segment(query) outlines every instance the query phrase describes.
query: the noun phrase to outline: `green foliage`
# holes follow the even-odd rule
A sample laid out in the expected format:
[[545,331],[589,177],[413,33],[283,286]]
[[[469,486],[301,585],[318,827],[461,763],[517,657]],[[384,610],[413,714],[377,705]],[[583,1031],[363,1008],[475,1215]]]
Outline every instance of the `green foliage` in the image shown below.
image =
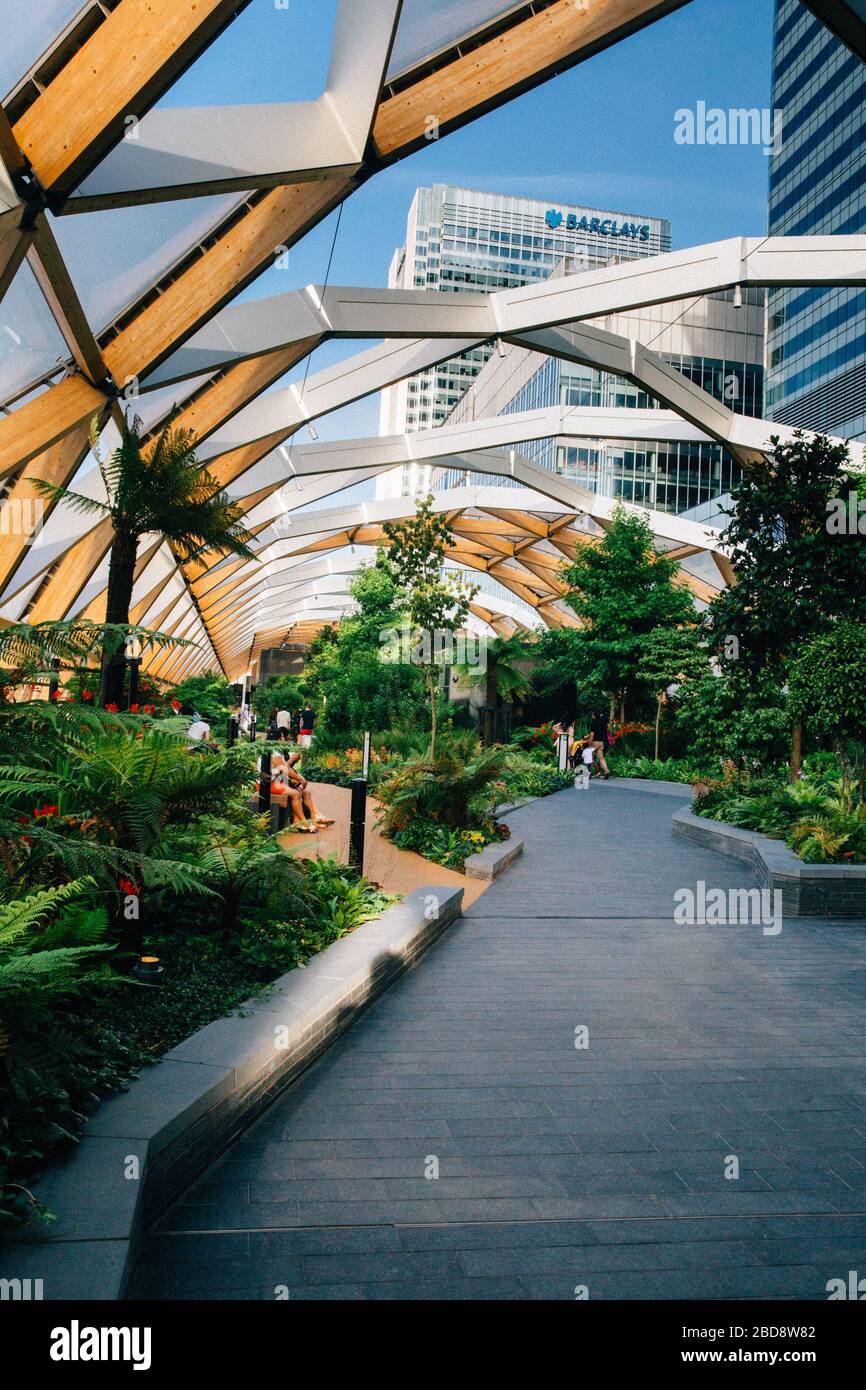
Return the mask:
[[[91,429],[91,446],[105,489],[105,501],[35,477],[29,480],[39,495],[53,502],[61,501],[76,511],[109,519],[113,531],[106,600],[106,618],[109,624],[128,624],[139,539],[146,535],[159,535],[171,544],[177,560],[190,561],[204,553],[233,554],[249,561],[255,557],[242,503],[232,500],[214,475],[195,458],[195,434],[167,423],[153,441],[146,440],[141,420],[123,418],[119,445],[110,456],[104,458],[95,417]],[[125,667],[122,654],[103,651],[101,703],[122,704]]]
[[561,666],[584,692],[594,698],[602,694],[630,705],[646,690],[647,682],[640,674],[647,636],[656,629],[681,627],[694,618],[693,604],[688,591],[674,584],[678,563],[656,552],[648,520],[619,506],[601,542],[580,547],[575,560],[563,568],[562,576],[569,586],[567,601],[586,626],[558,639],[562,652]]
[[265,724],[271,709],[293,711],[299,710],[304,703],[301,694],[301,677],[293,675],[272,675],[265,684],[258,687],[253,701],[260,728]]
[[361,567],[351,582],[350,590],[357,609],[336,628],[323,629],[311,646],[300,688],[322,713],[316,728],[317,748],[359,743],[365,731],[379,732],[414,721],[422,712],[426,697],[423,671],[407,662],[383,659],[389,634],[401,626],[397,585],[382,551],[373,565]]
[[232,686],[219,671],[214,670],[190,677],[176,685],[170,692],[172,698],[182,706],[187,704],[197,711],[217,731],[222,731],[229,716],[238,705]]
[[691,784],[708,776],[707,767],[691,760],[674,758],[662,759],[629,756],[625,754],[608,754],[607,761],[612,775],[616,777],[678,782]]
[[857,784],[860,805],[866,800],[866,642],[866,625],[844,619],[832,623],[826,632],[819,634],[800,651],[788,667],[789,701],[796,718],[809,720],[814,727],[830,737],[838,758],[846,793],[852,780]]
[[[778,678],[802,645],[834,618],[866,619],[866,551],[857,536],[837,534],[827,525],[834,499],[863,484],[849,469],[848,449],[821,436],[808,436],[798,431],[789,444],[772,437],[773,451],[767,462],[748,467],[732,493],[733,506],[723,540],[736,556],[736,583],[723,590],[711,606],[710,617],[722,660],[754,673],[772,670]],[[730,636],[738,639],[735,645],[723,643]]]
[[482,646],[483,669],[478,669],[475,665],[457,664],[453,670],[462,683],[470,686],[485,685],[487,702],[494,705],[499,699],[507,703],[525,701],[535,693],[533,683],[522,666],[535,654],[537,642],[517,632],[510,636],[485,639]]
[[457,871],[462,870],[466,859],[497,838],[490,830],[469,830],[449,829],[431,820],[418,819],[414,820],[403,830],[394,834],[394,842],[398,848],[412,851],[435,863]]
[[845,783],[816,769],[808,772],[802,781],[792,784],[782,779],[755,778],[728,767],[725,779],[708,782],[698,787],[694,808],[697,814],[784,840],[806,863],[866,863],[866,805],[852,807],[849,790]]
[[732,663],[718,676],[710,672],[684,685],[673,702],[677,732],[688,748],[690,755],[700,762],[718,767],[721,761],[730,760],[742,767],[766,770],[776,767],[786,759],[790,733],[790,716],[775,673],[768,671],[749,673]]
[[377,794],[382,807],[381,827],[389,838],[408,829],[416,818],[455,830],[486,830],[492,834],[494,809],[508,789],[502,777],[507,763],[507,751],[499,746],[481,750],[475,737],[469,734],[464,739],[452,735],[444,744],[436,757],[410,759],[380,786]]
[[94,907],[94,883],[86,879],[41,890],[0,903],[0,1183],[0,1226],[25,1220],[31,1214],[47,1220],[49,1216],[19,1179],[26,1167],[62,1139],[70,1136],[83,1119],[78,1107],[86,1103],[93,1076],[80,1066],[81,1044],[56,1019],[57,1007],[90,984],[111,984],[114,979],[107,967],[95,964],[92,958],[111,949],[104,942],[106,911]]

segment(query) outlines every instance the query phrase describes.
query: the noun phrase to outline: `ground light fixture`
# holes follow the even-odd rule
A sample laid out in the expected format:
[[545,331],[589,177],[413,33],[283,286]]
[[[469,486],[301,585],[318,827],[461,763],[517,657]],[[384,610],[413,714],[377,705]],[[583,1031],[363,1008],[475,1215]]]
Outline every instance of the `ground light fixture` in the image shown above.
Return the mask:
[[166,971],[157,956],[142,955],[133,966],[132,974],[137,980],[143,983],[154,984],[161,983]]

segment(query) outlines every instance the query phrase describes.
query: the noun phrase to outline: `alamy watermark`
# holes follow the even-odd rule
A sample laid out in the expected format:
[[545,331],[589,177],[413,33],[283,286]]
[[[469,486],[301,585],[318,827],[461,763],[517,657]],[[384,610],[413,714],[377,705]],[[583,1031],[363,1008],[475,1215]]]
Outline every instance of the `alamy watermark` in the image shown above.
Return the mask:
[[488,665],[487,640],[482,636],[462,631],[455,632],[447,629],[430,630],[412,626],[405,617],[400,627],[384,629],[379,633],[379,660],[386,664],[402,664],[420,666],[461,666],[469,676],[484,675]]
[[766,156],[778,156],[782,150],[783,129],[783,111],[778,108],[730,108],[708,107],[706,101],[698,100],[695,109],[681,108],[674,113],[674,142],[680,145],[743,145],[760,146]]
[[851,489],[845,497],[830,498],[826,504],[827,512],[825,524],[827,532],[832,535],[866,535],[866,498],[861,498],[856,489]]
[[38,540],[44,523],[45,511],[45,503],[43,499],[35,497],[17,497],[10,495],[8,483],[0,484],[0,537],[10,537],[23,538],[26,545],[32,545]]
[[699,880],[694,888],[683,887],[674,892],[674,922],[678,925],[706,925],[715,926],[760,925],[765,936],[776,936],[782,931],[782,890],[734,888],[730,889],[708,888],[704,880]]

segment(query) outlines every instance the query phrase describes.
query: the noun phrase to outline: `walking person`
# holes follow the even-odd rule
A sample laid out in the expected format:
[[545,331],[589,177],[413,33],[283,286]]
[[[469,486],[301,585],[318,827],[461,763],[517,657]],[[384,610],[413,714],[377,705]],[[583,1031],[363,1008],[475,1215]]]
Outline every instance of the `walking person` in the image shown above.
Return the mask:
[[605,759],[605,751],[610,741],[608,716],[602,708],[598,708],[593,711],[590,730],[587,736],[590,741],[605,780],[609,779],[611,775]]
[[558,747],[559,739],[563,737],[567,738],[567,763],[573,770],[577,764],[577,747],[574,740],[574,720],[567,714],[554,724],[552,730]]
[[300,713],[299,745],[303,748],[311,747],[316,717],[315,711],[310,707],[306,707]]
[[282,709],[275,712],[277,731],[278,729],[277,737],[282,741],[288,741],[290,737],[291,725],[291,716],[288,710]]

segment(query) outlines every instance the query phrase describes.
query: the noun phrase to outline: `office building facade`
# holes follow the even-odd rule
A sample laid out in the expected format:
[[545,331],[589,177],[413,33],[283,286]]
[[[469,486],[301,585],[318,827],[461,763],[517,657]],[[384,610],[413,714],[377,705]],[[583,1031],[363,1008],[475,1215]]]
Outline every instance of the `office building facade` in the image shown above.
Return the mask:
[[[768,231],[774,235],[853,234],[866,231],[866,67],[798,0],[777,0],[774,49],[773,106],[782,112],[782,146],[771,162]],[[768,296],[766,411],[769,417],[783,423],[859,439],[866,439],[866,290],[820,288],[774,290]]]
[[[547,278],[566,257],[572,266],[586,270],[621,260],[656,255],[671,249],[671,228],[668,220],[634,213],[561,204],[440,185],[418,189],[409,212],[405,244],[396,251],[389,272],[388,287],[446,292],[490,292]],[[380,420],[381,434],[430,429],[444,422],[489,359],[493,350],[489,345],[472,350],[383,392]],[[411,494],[419,485],[411,470],[398,470],[380,482],[380,495]]]

